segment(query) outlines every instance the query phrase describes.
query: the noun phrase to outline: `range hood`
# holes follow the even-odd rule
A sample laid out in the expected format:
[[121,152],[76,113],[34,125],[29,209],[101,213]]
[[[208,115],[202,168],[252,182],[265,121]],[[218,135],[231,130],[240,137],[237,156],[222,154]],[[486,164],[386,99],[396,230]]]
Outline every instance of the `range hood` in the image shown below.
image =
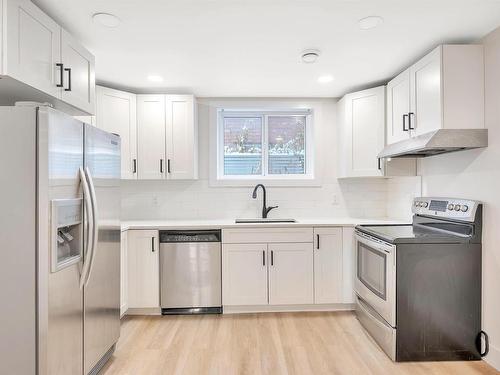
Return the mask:
[[378,154],[378,158],[416,157],[425,157],[452,152],[471,149],[488,147],[488,129],[440,129],[401,141],[395,143],[387,146]]

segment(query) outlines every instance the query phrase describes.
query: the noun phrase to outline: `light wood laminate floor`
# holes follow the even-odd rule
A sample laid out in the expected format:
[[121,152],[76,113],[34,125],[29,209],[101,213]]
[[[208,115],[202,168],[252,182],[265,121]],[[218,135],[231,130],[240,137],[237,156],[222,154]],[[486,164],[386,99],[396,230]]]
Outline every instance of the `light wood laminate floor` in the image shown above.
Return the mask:
[[371,338],[367,335],[351,312],[315,312],[311,313],[269,313],[263,314],[145,317],[126,317],[122,322],[121,336],[114,356],[102,371],[101,375],[147,375],[194,374],[253,375],[306,374],[384,374],[449,375],[498,374],[495,370],[482,361],[459,362],[405,363],[396,364],[390,361]]

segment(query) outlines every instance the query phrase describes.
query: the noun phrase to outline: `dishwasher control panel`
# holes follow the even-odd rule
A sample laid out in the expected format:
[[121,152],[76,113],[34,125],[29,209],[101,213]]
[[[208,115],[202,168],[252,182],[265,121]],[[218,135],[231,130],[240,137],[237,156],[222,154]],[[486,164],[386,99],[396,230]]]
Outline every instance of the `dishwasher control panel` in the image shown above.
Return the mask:
[[175,231],[169,230],[167,231],[160,231],[160,243],[172,243],[195,242],[221,242],[221,230],[191,230]]

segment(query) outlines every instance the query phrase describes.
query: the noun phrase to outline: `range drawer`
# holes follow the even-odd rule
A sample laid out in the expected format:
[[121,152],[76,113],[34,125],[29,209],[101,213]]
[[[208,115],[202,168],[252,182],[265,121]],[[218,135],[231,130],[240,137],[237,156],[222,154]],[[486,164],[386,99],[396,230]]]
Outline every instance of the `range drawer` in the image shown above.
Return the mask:
[[252,228],[230,229],[223,230],[222,235],[222,239],[223,243],[289,243],[287,242],[296,243],[313,243],[313,228],[309,227],[287,228],[262,228]]
[[356,315],[361,324],[389,357],[394,361],[396,356],[396,329],[392,327],[365,302],[356,295]]

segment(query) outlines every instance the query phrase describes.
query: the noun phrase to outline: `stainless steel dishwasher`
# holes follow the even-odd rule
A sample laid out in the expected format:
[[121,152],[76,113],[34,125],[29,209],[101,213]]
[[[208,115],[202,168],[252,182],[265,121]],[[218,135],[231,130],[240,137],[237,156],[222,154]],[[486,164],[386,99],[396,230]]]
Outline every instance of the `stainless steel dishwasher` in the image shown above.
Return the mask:
[[163,315],[176,314],[222,313],[221,280],[221,230],[192,230],[174,231],[160,231],[160,302]]

